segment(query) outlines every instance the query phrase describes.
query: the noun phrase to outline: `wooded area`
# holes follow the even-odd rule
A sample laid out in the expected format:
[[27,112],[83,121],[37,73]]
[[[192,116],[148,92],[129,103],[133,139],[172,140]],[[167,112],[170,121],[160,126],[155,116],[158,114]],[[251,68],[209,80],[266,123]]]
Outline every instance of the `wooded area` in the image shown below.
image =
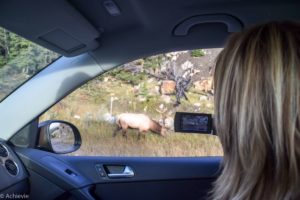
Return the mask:
[[37,45],[15,34],[0,27],[0,100],[34,74],[57,58],[59,55],[55,53]]

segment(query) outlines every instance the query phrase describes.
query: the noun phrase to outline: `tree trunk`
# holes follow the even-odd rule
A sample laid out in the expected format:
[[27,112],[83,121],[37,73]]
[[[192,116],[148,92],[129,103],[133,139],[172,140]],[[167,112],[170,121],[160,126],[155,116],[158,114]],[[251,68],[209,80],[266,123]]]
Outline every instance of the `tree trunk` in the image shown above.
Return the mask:
[[10,52],[10,46],[9,48],[10,42],[10,33],[8,31],[4,30],[4,42],[5,54],[5,58],[8,59]]

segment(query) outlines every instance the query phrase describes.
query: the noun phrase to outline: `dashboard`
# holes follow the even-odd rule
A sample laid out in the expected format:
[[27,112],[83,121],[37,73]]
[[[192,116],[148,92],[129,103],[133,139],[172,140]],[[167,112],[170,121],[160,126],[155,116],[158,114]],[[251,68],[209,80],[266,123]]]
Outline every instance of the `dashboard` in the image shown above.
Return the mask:
[[0,178],[1,176],[0,183],[0,199],[12,199],[16,198],[21,197],[20,194],[24,198],[28,197],[29,191],[28,175],[22,163],[18,157],[12,149],[4,141],[0,141]]

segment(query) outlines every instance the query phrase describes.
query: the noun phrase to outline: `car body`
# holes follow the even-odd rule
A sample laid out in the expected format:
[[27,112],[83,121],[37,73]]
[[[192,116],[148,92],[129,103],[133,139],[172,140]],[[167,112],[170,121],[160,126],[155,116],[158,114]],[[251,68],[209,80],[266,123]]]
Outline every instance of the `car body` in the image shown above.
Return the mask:
[[[229,36],[233,33],[256,24],[274,20],[300,20],[300,2],[292,0],[286,1],[279,1],[189,0],[176,1],[168,0],[156,0],[152,1],[134,0],[127,1],[95,0],[82,1],[78,0],[61,1],[57,0],[47,0],[43,1],[31,0],[21,1],[12,0],[0,2],[0,26],[5,28],[62,55],[62,56],[21,85],[0,102],[0,135],[2,147],[9,152],[8,157],[16,163],[18,173],[14,176],[7,174],[6,157],[0,160],[0,192],[5,198],[18,197],[5,195],[23,195],[27,198],[36,199],[178,199],[206,199],[214,181],[220,172],[221,157],[150,158],[142,157],[66,156],[43,150],[37,147],[39,137],[38,124],[38,117],[61,99],[88,81],[120,65],[139,58],[172,51],[202,48],[222,47]],[[107,169],[120,166],[125,167],[128,171],[134,170],[134,175],[130,177],[112,178],[108,176]],[[20,133],[24,134],[27,141],[26,145],[22,146],[13,145],[13,136]]]

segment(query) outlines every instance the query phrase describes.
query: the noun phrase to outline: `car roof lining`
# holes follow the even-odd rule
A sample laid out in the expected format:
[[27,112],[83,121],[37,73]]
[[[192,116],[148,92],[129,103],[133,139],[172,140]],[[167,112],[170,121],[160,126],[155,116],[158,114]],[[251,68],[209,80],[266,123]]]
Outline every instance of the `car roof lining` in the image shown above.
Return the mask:
[[153,0],[149,1],[135,0],[124,1],[120,0],[113,0],[118,7],[121,13],[118,17],[109,14],[102,3],[112,0],[69,0],[65,1],[57,0],[46,0],[42,1],[34,0],[21,1],[15,0],[0,1],[0,25],[28,39],[65,56],[71,57],[89,52],[100,65],[107,70],[115,66],[138,58],[165,52],[188,49],[222,47],[231,33],[221,19],[213,21],[208,20],[204,23],[199,23],[191,27],[186,36],[174,36],[174,29],[181,23],[196,16],[230,16],[240,22],[242,27],[247,27],[259,23],[275,20],[300,20],[299,1],[291,0],[282,1],[278,0],[238,0],[183,0],[179,1],[169,0]]

